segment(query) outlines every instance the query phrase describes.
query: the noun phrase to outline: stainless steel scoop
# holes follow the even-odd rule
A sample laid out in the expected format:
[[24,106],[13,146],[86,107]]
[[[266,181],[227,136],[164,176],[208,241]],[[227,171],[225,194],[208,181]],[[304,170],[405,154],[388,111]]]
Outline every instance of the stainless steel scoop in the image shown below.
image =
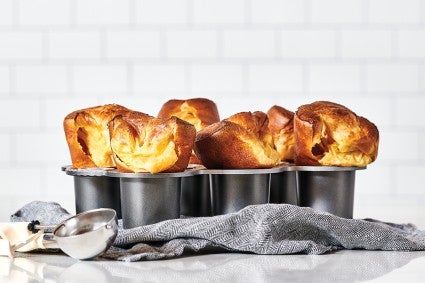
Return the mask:
[[116,211],[112,209],[100,208],[83,212],[67,219],[57,226],[45,225],[40,225],[38,221],[33,221],[28,225],[28,229],[33,232],[50,230],[52,234],[46,233],[45,236],[51,235],[50,239],[56,241],[60,249],[68,255],[74,258],[83,260],[86,259],[91,259],[104,253],[111,246],[117,235],[118,229],[118,224]]

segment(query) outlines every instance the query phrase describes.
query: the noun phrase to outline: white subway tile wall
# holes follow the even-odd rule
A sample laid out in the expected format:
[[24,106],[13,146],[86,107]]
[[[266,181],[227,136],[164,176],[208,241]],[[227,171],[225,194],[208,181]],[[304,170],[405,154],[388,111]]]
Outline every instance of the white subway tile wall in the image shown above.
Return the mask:
[[73,179],[61,172],[60,166],[71,163],[62,127],[62,121],[65,115],[76,109],[106,103],[117,103],[154,115],[165,101],[172,98],[207,97],[216,101],[222,118],[239,111],[267,110],[275,104],[294,110],[300,105],[317,100],[331,100],[345,105],[374,122],[380,130],[381,136],[378,160],[366,169],[357,173],[354,217],[372,217],[389,221],[412,222],[425,229],[425,183],[422,175],[425,170],[425,63],[425,5],[419,0],[235,0],[1,0],[0,6],[0,146],[3,150],[0,159],[2,186],[0,193],[0,221],[7,221],[11,213],[30,200],[49,200],[59,202],[71,212],[75,212],[73,197]]
[[18,23],[23,26],[49,26],[54,25],[58,26],[69,25],[71,16],[71,14],[69,13],[72,0],[39,0],[35,1],[29,0],[16,0],[18,7],[18,11],[19,11],[17,19]]
[[80,98],[86,97],[90,98],[92,95],[113,94],[122,95],[126,94],[128,89],[127,78],[128,78],[126,65],[122,64],[98,64],[94,65],[74,65],[72,69],[74,86],[74,92],[83,96]]
[[316,24],[321,23],[357,23],[355,24],[361,23],[364,17],[364,10],[362,1],[354,0],[347,0],[343,1],[335,0],[311,0],[311,21]]
[[13,12],[12,14],[13,8],[13,1],[15,0],[5,0],[0,2],[0,26],[8,25],[12,25],[13,21]]
[[[56,131],[47,132],[45,131],[41,131],[34,133],[17,133],[14,145],[16,152],[14,156],[18,164],[27,165],[32,165],[37,166],[41,163],[52,164],[64,159],[61,156],[63,152],[66,152],[67,148],[66,144],[62,143],[56,143],[63,137],[63,133]],[[31,145],[28,144],[30,140]]]
[[108,31],[106,37],[106,57],[109,58],[127,59],[148,58],[156,58],[160,56],[160,31],[150,31],[128,30],[116,30],[114,31]]
[[[422,94],[422,97],[412,98],[413,97],[407,98],[402,98],[397,100],[396,110],[395,114],[397,119],[396,118],[395,125],[399,128],[403,128],[413,130],[420,128],[425,129],[425,120],[422,116],[424,111],[423,107],[425,104],[425,98]],[[425,149],[424,144],[425,143],[421,143],[421,148]],[[424,134],[424,130],[418,132]]]
[[[149,25],[154,24],[184,24],[188,22],[188,18],[189,0],[133,0],[132,3],[134,7],[131,8],[136,10],[135,16],[131,10],[129,12],[129,18],[134,17],[137,19],[130,21],[141,24],[145,24]],[[118,6],[119,1],[116,1]]]
[[334,30],[308,29],[296,29],[292,30],[283,30],[280,34],[281,49],[280,52],[282,57],[287,58],[335,58],[337,50],[336,37],[337,39],[337,34]]
[[16,65],[14,74],[15,76],[15,87],[16,95],[21,97],[22,96],[34,97],[43,96],[65,96],[68,92],[69,88],[68,73],[66,65],[51,65],[47,64],[27,65]]
[[191,2],[192,6],[193,7],[189,7],[193,10],[193,22],[197,24],[216,24],[245,23],[247,17],[245,8],[249,3],[249,1],[243,0],[235,0],[231,1],[225,0],[196,0]]
[[[130,5],[131,0],[72,0],[76,7],[75,16],[77,25],[92,25],[96,26],[107,25],[116,25],[123,24],[121,25],[129,24],[130,20],[130,16],[129,12],[131,8]],[[60,1],[53,0],[53,1],[60,2]]]
[[[77,99],[70,97],[59,98],[52,98],[44,99],[43,112],[43,128],[52,131],[57,132],[58,126],[60,129],[62,125],[58,121],[64,120],[64,114],[70,113],[75,110],[84,108],[88,106],[93,106],[99,103],[96,98],[89,97],[82,99]],[[59,133],[62,134],[62,132]]]
[[350,95],[354,95],[360,92],[361,84],[361,79],[360,66],[351,64],[315,64],[310,67],[309,72],[310,83],[309,84],[309,89],[310,93],[327,94]]
[[415,24],[421,21],[421,15],[423,7],[421,5],[421,0],[369,0],[369,21],[372,23],[380,23],[403,24],[408,23]]
[[0,134],[0,147],[3,148],[4,152],[4,154],[0,155],[0,164],[3,165],[7,164],[7,163],[11,162],[11,140],[10,135],[6,134]]
[[191,67],[191,93],[201,94],[205,96],[225,96],[227,93],[232,92],[241,95],[243,87],[243,66],[236,64],[197,64]]
[[245,29],[241,30],[238,29],[234,30],[227,30],[223,31],[223,56],[226,58],[274,58],[276,55],[276,33],[272,30],[268,29],[264,30],[247,30]]
[[298,64],[256,64],[249,66],[248,78],[247,83],[249,92],[257,96],[261,96],[265,92],[278,94],[285,93],[295,93],[302,94],[303,88],[303,69],[302,65]]
[[218,45],[217,42],[217,36],[218,32],[213,30],[177,30],[175,31],[168,31],[165,33],[166,49],[166,57],[173,58],[216,58],[217,56]]
[[45,51],[49,59],[68,59],[72,61],[76,59],[99,59],[101,56],[101,32],[98,31],[71,29],[65,30],[55,30],[48,33],[47,42],[47,46]]
[[[389,161],[399,162],[407,166],[416,161],[418,153],[419,145],[419,134],[415,132],[408,132],[404,130],[381,130],[380,135],[381,141],[379,151],[380,155],[379,158],[383,161]],[[395,150],[398,146],[399,150]]]
[[0,97],[8,96],[8,94],[10,91],[10,68],[7,66],[1,66],[0,69]]
[[0,113],[0,127],[1,133],[12,133],[24,133],[27,131],[34,132],[42,129],[41,121],[42,114],[40,110],[41,103],[43,103],[41,99],[40,100],[34,99],[22,99],[18,97],[14,97],[10,98],[0,99],[2,110]]
[[392,63],[369,64],[366,68],[366,84],[367,92],[371,93],[382,94],[386,93],[399,95],[401,96],[413,93],[417,93],[419,90],[419,68],[417,64],[409,63],[402,63],[390,62]]
[[400,31],[398,35],[400,40],[399,39],[399,44],[398,48],[399,52],[399,56],[403,58],[421,58],[425,57],[425,32],[422,28],[421,30],[412,30]]
[[[392,48],[394,48],[391,43],[392,39],[392,32],[388,30],[367,30],[363,29],[361,30],[345,30],[341,32],[341,56],[344,58],[361,58],[365,57],[386,58],[390,58],[392,54]],[[342,3],[342,1],[338,1]]]
[[24,31],[17,28],[6,28],[1,30],[0,35],[0,60],[3,61],[9,62],[12,64],[16,61],[28,60],[30,59],[41,60],[43,57],[43,52],[46,47],[43,41],[43,31]]
[[134,67],[133,71],[134,89],[135,95],[140,95],[145,97],[156,93],[162,94],[165,97],[173,93],[185,96],[184,95],[187,88],[187,77],[185,64],[139,64]]
[[303,23],[305,19],[305,6],[304,1],[282,0],[251,0],[251,8],[250,10],[252,23],[262,24],[263,23],[279,24],[288,23]]

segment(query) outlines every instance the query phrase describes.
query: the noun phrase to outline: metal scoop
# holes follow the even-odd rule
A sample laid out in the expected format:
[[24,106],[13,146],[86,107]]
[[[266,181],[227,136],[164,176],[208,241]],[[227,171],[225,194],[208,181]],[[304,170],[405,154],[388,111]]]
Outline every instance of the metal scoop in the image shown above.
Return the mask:
[[45,234],[45,239],[56,241],[60,249],[68,255],[74,258],[83,260],[86,259],[91,259],[104,253],[111,246],[117,235],[118,229],[118,224],[116,211],[112,209],[100,208],[83,212],[74,216],[69,218],[56,226],[46,225],[42,225],[37,221],[33,221],[28,225],[28,229],[34,233],[40,230],[50,230],[54,232]]

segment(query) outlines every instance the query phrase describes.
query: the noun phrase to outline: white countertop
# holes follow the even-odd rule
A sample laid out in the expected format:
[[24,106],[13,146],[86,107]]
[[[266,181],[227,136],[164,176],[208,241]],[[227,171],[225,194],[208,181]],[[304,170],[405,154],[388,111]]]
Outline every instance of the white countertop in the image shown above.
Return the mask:
[[131,263],[101,260],[89,261],[79,261],[60,254],[20,254],[14,259],[0,256],[0,282],[109,282],[233,282],[282,282],[286,281],[295,282],[356,282],[360,281],[387,282],[425,282],[425,252],[394,252],[353,250],[355,251],[340,251],[323,255],[293,255],[271,256],[244,254],[218,254],[191,256],[176,259],[144,262],[135,262]]

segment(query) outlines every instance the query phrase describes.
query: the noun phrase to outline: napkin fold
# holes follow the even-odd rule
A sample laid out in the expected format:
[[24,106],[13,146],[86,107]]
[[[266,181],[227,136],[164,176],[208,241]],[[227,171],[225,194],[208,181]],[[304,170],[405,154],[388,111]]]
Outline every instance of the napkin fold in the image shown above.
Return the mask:
[[[102,256],[106,258],[123,261],[153,260],[177,257],[183,255],[205,253],[236,252],[273,255],[302,253],[307,254],[322,254],[330,251],[342,249],[355,249],[401,251],[414,251],[425,250],[425,231],[418,230],[413,224],[394,224],[371,219],[347,219],[308,208],[285,204],[265,204],[249,206],[235,213],[211,217],[187,218],[169,220],[154,224],[128,229],[120,228],[116,239],[112,247]],[[70,216],[58,203],[42,202],[31,202],[23,207],[10,217],[12,222],[38,220],[43,223],[58,224],[60,220]]]
[[42,230],[34,234],[27,229],[28,222],[19,222],[17,223],[0,223],[0,255],[6,256],[13,257],[16,251],[24,252],[33,250],[38,249],[45,249],[45,246],[43,244],[43,235]]

